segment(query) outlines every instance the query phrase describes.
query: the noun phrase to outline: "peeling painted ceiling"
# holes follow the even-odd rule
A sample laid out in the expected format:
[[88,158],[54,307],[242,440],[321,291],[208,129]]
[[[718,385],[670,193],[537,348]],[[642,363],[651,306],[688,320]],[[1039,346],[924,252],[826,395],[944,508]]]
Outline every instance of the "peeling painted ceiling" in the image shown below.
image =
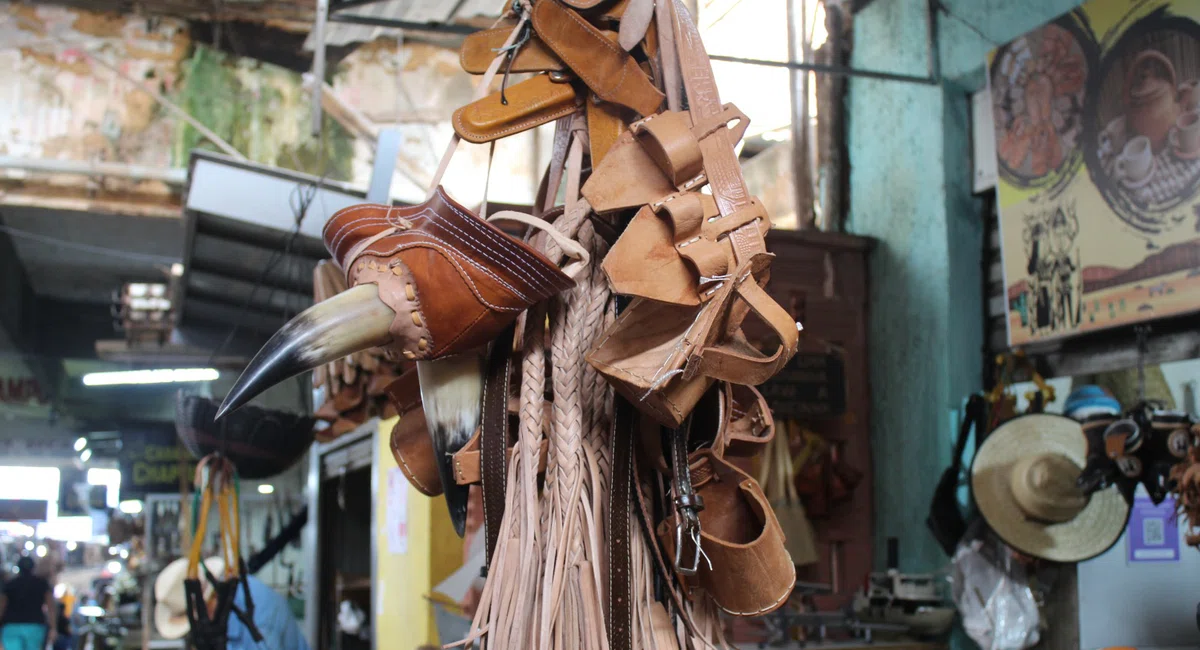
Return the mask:
[[[166,16],[202,21],[245,21],[266,23],[293,31],[308,32],[314,21],[315,0],[26,0],[26,4],[48,4],[74,7],[96,12],[111,12],[152,16]],[[384,0],[353,8],[351,13],[380,18],[391,18],[417,23],[475,22],[481,17],[495,17],[504,6],[504,0]],[[387,31],[372,27],[338,25],[329,36],[332,44],[362,42]]]

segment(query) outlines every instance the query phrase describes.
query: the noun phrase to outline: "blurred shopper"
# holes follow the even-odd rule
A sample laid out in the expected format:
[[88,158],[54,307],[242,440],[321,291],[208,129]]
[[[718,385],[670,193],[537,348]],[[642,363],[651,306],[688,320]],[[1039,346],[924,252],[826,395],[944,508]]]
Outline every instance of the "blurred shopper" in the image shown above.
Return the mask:
[[52,642],[52,646],[53,650],[70,650],[74,647],[70,616],[67,611],[67,602],[61,601],[57,603],[58,611],[56,629],[56,637]]
[[17,561],[18,575],[4,585],[3,593],[0,597],[0,644],[6,650],[43,650],[47,642],[53,643],[57,635],[58,606],[54,599],[50,583],[34,574],[34,560],[26,555]]

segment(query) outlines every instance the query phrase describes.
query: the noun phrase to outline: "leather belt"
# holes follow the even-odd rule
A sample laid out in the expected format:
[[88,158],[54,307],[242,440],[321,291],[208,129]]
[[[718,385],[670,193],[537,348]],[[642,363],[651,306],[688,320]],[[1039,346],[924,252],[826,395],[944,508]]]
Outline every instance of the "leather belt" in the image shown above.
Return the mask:
[[608,603],[609,643],[610,650],[632,650],[632,604],[633,598],[631,536],[630,523],[633,499],[633,444],[632,440],[633,408],[624,398],[616,397],[614,406],[613,441],[613,460],[608,512],[609,544],[609,588],[607,592]]
[[[701,554],[700,539],[701,526],[698,513],[704,509],[703,499],[695,492],[688,460],[689,453],[688,446],[693,417],[689,415],[677,429],[667,430],[671,457],[673,490],[674,492],[673,505],[679,516],[677,521],[674,566],[676,571],[685,576],[696,575]],[[692,555],[686,558],[683,543],[685,539],[692,542]]]
[[493,343],[487,361],[482,406],[482,417],[480,434],[482,489],[485,535],[485,563],[483,571],[485,576],[497,542],[505,507],[507,462],[508,414],[507,406],[511,373],[511,361],[515,328],[514,324],[508,326]]

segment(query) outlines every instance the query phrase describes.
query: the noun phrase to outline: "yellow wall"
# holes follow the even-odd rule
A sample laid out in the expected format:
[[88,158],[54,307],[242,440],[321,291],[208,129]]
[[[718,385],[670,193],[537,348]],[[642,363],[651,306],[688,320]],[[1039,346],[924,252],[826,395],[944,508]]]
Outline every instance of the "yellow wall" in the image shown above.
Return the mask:
[[378,464],[376,468],[377,490],[375,502],[376,529],[375,621],[377,650],[414,650],[422,644],[438,644],[432,604],[426,598],[434,587],[462,565],[463,548],[461,539],[455,534],[442,498],[427,498],[406,482],[408,522],[408,548],[406,553],[393,555],[389,552],[386,509],[389,471],[396,468],[388,442],[391,430],[397,420],[393,418],[381,423],[376,436]]

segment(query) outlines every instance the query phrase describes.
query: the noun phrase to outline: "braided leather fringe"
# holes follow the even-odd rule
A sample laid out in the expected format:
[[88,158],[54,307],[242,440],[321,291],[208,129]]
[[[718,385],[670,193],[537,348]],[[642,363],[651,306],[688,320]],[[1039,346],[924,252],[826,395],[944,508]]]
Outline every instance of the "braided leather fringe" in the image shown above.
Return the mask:
[[[533,307],[525,316],[523,331],[517,450],[508,469],[506,507],[497,544],[471,631],[464,643],[497,650],[608,650],[605,608],[608,573],[607,518],[611,468],[612,391],[603,377],[585,362],[584,355],[616,317],[615,303],[600,265],[609,247],[590,222],[591,207],[578,197],[568,175],[568,210],[554,223],[557,230],[577,240],[591,255],[591,267],[578,276],[576,287],[547,303]],[[692,618],[696,636],[675,615],[674,631],[655,630],[654,565],[649,540],[636,520],[630,523],[634,602],[633,647],[650,650],[702,650],[725,646],[716,608],[704,598],[679,615]],[[543,437],[548,375],[552,397],[546,467],[540,491],[536,457]],[[552,260],[559,260],[563,253],[550,237],[534,236],[531,241]],[[572,147],[580,148],[580,155],[569,156],[568,166],[579,163],[587,134],[576,131]]]

